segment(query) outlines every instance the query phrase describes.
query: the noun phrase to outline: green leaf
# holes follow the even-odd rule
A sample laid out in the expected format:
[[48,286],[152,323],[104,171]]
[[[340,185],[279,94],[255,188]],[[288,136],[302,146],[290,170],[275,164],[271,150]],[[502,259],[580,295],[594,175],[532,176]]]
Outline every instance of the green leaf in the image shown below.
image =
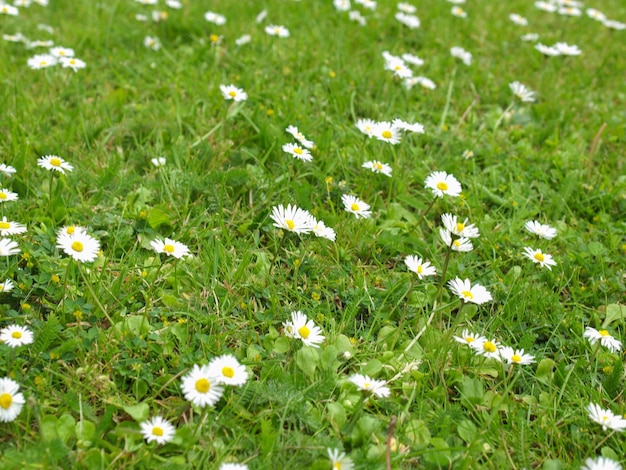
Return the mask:
[[306,375],[310,378],[313,378],[316,369],[319,362],[319,357],[317,349],[315,348],[305,346],[296,352],[296,364],[299,369]]
[[462,381],[461,387],[460,391],[462,396],[462,402],[465,406],[470,408],[474,406],[482,403],[485,392],[483,382],[479,379],[468,377],[464,377]]
[[75,426],[76,422],[72,416],[67,414],[63,414],[58,420],[57,425],[57,432],[59,437],[64,443],[68,442],[70,438],[74,437],[75,431]]
[[128,414],[134,419],[138,422],[143,422],[148,418],[150,409],[147,403],[140,403],[136,405],[123,406],[124,411]]
[[427,446],[431,438],[431,434],[426,424],[423,420],[411,420],[408,424],[406,432],[407,437],[412,441],[413,446],[419,447],[423,447]]
[[552,359],[548,358],[543,358],[539,363],[536,370],[535,375],[536,378],[544,383],[547,383],[553,373],[553,370],[555,363]]
[[369,375],[367,376],[373,377],[377,375],[382,369],[383,365],[380,360],[376,359],[371,359],[365,366],[362,371],[362,374]]
[[125,318],[120,322],[116,323],[114,327],[118,332],[123,334],[129,332],[135,336],[143,336],[150,332],[152,328],[149,323],[146,317],[138,315],[132,315]]
[[92,442],[94,439],[96,427],[95,424],[89,421],[84,420],[77,423],[75,427],[75,433],[80,445],[83,447],[90,447]]
[[147,221],[151,228],[156,229],[162,225],[166,225],[170,226],[172,221],[172,216],[169,210],[164,206],[158,206],[151,209],[148,214]]
[[477,435],[477,429],[475,425],[472,421],[468,420],[463,420],[458,426],[457,431],[459,435],[464,442],[468,444],[472,443],[475,439]]
[[39,425],[43,441],[52,441],[59,438],[57,430],[57,422],[58,420],[56,416],[48,415],[44,415],[40,420]]
[[345,408],[341,404],[334,402],[330,402],[326,408],[330,421],[335,425],[336,429],[340,429],[346,422],[347,418]]
[[274,352],[281,354],[288,352],[291,346],[292,341],[290,338],[284,337],[279,337],[274,343],[273,348],[272,348]]
[[560,460],[556,459],[550,459],[545,461],[543,465],[542,470],[559,470],[564,469],[563,464]]
[[336,347],[332,345],[328,345],[323,349],[321,357],[321,364],[323,369],[328,370],[333,370],[337,368],[341,363],[337,360],[338,351]]
[[606,316],[602,326],[606,327],[616,320],[623,320],[626,316],[626,305],[618,304],[611,304],[606,307]]

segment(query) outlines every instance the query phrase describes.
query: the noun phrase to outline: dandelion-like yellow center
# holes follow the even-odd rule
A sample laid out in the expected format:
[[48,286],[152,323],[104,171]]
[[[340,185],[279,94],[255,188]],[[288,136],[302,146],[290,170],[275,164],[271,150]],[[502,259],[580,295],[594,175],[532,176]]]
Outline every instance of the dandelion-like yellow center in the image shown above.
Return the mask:
[[351,206],[351,210],[356,212],[360,211],[360,208],[358,204],[357,203],[353,203]]
[[339,462],[337,462],[333,464],[333,470],[341,470],[341,463]]
[[303,154],[303,150],[302,149],[298,147],[294,147],[293,150],[293,152],[299,155],[302,155]]
[[545,260],[545,256],[541,253],[537,253],[533,255],[534,259],[540,262],[543,262]]
[[462,296],[468,299],[473,299],[474,297],[474,296],[471,291],[466,290],[461,292]]
[[457,247],[457,248],[461,246],[461,242],[460,244],[459,240],[454,240],[452,244],[456,247]]
[[611,336],[607,330],[599,330],[598,333],[603,337],[609,337]]
[[522,357],[516,354],[515,354],[511,356],[511,361],[515,363],[521,363],[522,361]]
[[13,333],[12,331],[11,337],[15,339],[21,339],[23,335],[22,336],[22,332],[18,331],[14,331]]
[[13,402],[13,398],[11,394],[7,393],[4,393],[0,395],[0,407],[4,409],[8,409],[12,404]]
[[75,227],[73,226],[68,226],[66,229],[66,233],[70,235],[74,233],[75,231]]
[[215,42],[219,41],[219,36],[215,34],[211,34],[210,36],[210,40],[213,42]]
[[444,191],[448,190],[448,185],[444,182],[438,182],[436,186],[439,190]]
[[0,192],[0,199],[4,200],[5,199],[7,198],[7,194],[4,192]]
[[11,226],[11,224],[7,222],[1,221],[0,222],[0,229],[9,229]]
[[152,435],[157,436],[163,436],[164,432],[162,428],[156,426],[152,428]]
[[382,164],[378,162],[374,162],[373,165],[374,168],[379,171],[382,171],[383,167],[383,165]]
[[227,366],[222,368],[222,375],[229,378],[233,378],[235,374],[235,372],[233,368]]
[[459,223],[456,224],[456,228],[457,232],[462,232],[464,230],[465,226],[464,224],[459,222]]
[[417,273],[420,274],[423,272],[423,266],[421,265],[420,264],[417,268]]
[[305,325],[298,329],[298,332],[302,338],[306,339],[310,336],[311,330]]
[[610,419],[609,416],[605,415],[604,414],[601,418],[603,422],[605,422],[609,420]]
[[71,65],[75,65],[76,64],[76,60],[74,59],[70,59],[69,62]]
[[475,338],[471,336],[469,336],[465,338],[466,343],[471,343],[475,341]]
[[165,244],[163,247],[163,251],[170,254],[174,253],[175,249],[174,245],[169,244]]
[[234,97],[238,96],[237,95],[236,91],[233,90],[229,92],[228,95],[234,98]]
[[275,34],[279,34],[281,32],[281,28],[278,27],[274,28],[274,30]]
[[210,390],[211,386],[210,382],[205,378],[200,378],[202,379],[197,380],[195,384],[195,386],[196,390],[200,393],[206,393]]
[[60,167],[61,165],[61,161],[59,158],[55,157],[54,157],[49,160],[49,162],[50,164],[55,167]]
[[48,62],[45,60],[41,60],[39,64],[40,66],[44,66],[48,65]]
[[483,346],[483,349],[488,352],[491,353],[492,353],[496,352],[497,348],[495,344],[494,343],[490,341],[486,341]]
[[386,130],[381,133],[381,134],[383,138],[390,139],[393,135],[391,131],[387,130]]
[[82,242],[78,241],[74,241],[71,246],[72,250],[77,252],[81,252],[84,250],[84,246]]
[[289,230],[293,230],[295,226],[295,222],[293,220],[289,219],[287,219],[286,221],[285,219],[285,224],[286,224]]

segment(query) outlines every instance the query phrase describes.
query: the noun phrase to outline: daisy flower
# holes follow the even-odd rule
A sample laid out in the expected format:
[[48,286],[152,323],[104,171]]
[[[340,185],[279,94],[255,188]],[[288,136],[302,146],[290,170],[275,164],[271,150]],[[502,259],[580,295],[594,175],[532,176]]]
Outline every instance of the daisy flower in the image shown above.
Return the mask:
[[375,128],[374,126],[373,134],[377,139],[394,145],[399,143],[401,139],[402,135],[402,129],[392,123],[391,123],[385,121],[376,123]]
[[361,26],[366,26],[367,22],[366,18],[358,11],[354,10],[349,12],[349,19],[352,21],[358,22]]
[[194,365],[191,371],[182,378],[182,390],[185,398],[193,404],[200,407],[211,406],[215,405],[222,395],[224,390],[220,383],[219,379],[210,374],[209,367]]
[[248,470],[248,466],[246,464],[234,463],[222,463],[220,467],[219,466],[219,470]]
[[16,173],[16,169],[13,167],[3,163],[1,164],[0,165],[0,173],[4,173],[5,175],[9,176],[15,173]]
[[351,7],[350,0],[334,0],[333,3],[334,7],[339,11],[349,11]]
[[252,39],[251,35],[247,34],[245,34],[235,40],[235,44],[238,46],[241,46],[250,43]]
[[417,66],[421,66],[425,63],[424,60],[419,57],[409,53],[403,53],[401,57],[404,61],[413,65]]
[[0,4],[0,14],[4,14],[12,16],[18,16],[19,12],[18,8],[15,7],[10,5],[4,4]]
[[507,346],[500,349],[500,353],[501,357],[507,361],[507,364],[515,364],[526,365],[531,364],[535,362],[535,357],[529,354],[525,354],[523,349],[519,350],[515,350],[512,348]]
[[486,288],[479,284],[472,286],[469,279],[462,280],[458,277],[453,280],[448,281],[448,285],[453,292],[455,294],[466,303],[469,302],[479,305],[492,300],[492,297],[490,293]]
[[620,22],[619,21],[607,19],[603,21],[603,25],[608,28],[618,30],[622,30],[626,29],[626,23]]
[[565,6],[558,9],[557,13],[561,15],[568,16],[573,16],[578,17],[582,15],[582,11],[578,8],[573,7],[569,6]]
[[450,247],[453,251],[464,252],[468,252],[473,250],[473,245],[470,239],[463,237],[461,237],[453,240],[451,232],[444,228],[440,228],[439,232],[442,240],[446,246]]
[[23,34],[18,32],[18,33],[11,35],[7,34],[3,34],[3,40],[16,43],[19,42],[28,42],[28,40]]
[[232,84],[228,85],[220,85],[220,89],[225,100],[232,100],[236,102],[243,101],[247,100],[248,96],[246,92],[243,89],[239,88]]
[[462,154],[462,158],[466,159],[466,160],[471,158],[475,156],[474,152],[471,150],[468,149],[464,150]]
[[373,0],[355,0],[355,3],[360,4],[366,9],[375,10],[377,6],[377,2]]
[[9,256],[20,253],[21,250],[16,242],[9,239],[4,238],[0,240],[0,256]]
[[466,219],[462,222],[458,222],[456,215],[446,213],[442,215],[442,221],[446,229],[450,232],[459,237],[470,238],[476,238],[480,236],[479,229],[473,224],[468,224],[468,219]]
[[551,266],[555,266],[557,263],[553,259],[551,255],[546,253],[543,253],[541,249],[534,249],[530,247],[524,247],[524,251],[522,255],[528,258],[535,263],[538,263],[541,267],[545,267],[551,270]]
[[470,344],[470,347],[478,354],[487,358],[491,358],[501,362],[501,350],[499,342],[492,340],[486,339],[481,342],[474,342]]
[[370,170],[375,173],[381,173],[389,177],[391,177],[392,168],[387,164],[382,163],[376,160],[368,161],[362,164],[362,167]]
[[597,330],[591,327],[587,327],[583,333],[583,337],[587,338],[592,345],[599,341],[601,345],[613,352],[617,352],[621,350],[622,343],[611,335],[607,330]]
[[57,171],[63,174],[67,171],[70,172],[73,170],[73,166],[69,163],[60,157],[53,155],[46,155],[48,156],[43,156],[38,159],[37,164],[41,167],[45,169],[53,171]]
[[183,6],[182,2],[181,2],[178,0],[166,0],[165,3],[169,8],[176,9],[181,9]]
[[548,225],[542,224],[537,221],[529,221],[525,223],[524,227],[527,231],[540,237],[546,239],[550,239],[554,238],[557,234],[557,230],[553,228]]
[[348,380],[356,386],[363,392],[367,392],[382,398],[390,396],[390,389],[386,385],[386,381],[382,380],[375,380],[366,375],[357,374],[353,374]]
[[289,143],[282,146],[283,151],[290,154],[295,158],[307,162],[313,161],[313,157],[308,149],[301,145],[293,143]]
[[290,34],[289,30],[285,27],[281,25],[269,25],[265,27],[265,32],[269,35],[273,36],[277,36],[280,38],[286,38],[290,36]]
[[293,338],[300,339],[307,346],[318,348],[325,338],[326,337],[321,334],[323,330],[314,324],[312,320],[308,320],[306,315],[300,311],[295,311],[291,313],[291,321],[283,322],[284,331],[286,336]]
[[518,14],[513,13],[509,15],[509,19],[514,23],[517,25],[523,26],[527,26],[528,24],[528,20],[520,15]]
[[456,58],[460,59],[464,64],[468,66],[471,65],[472,59],[472,54],[464,49],[460,47],[452,47],[450,50],[451,55]]
[[241,365],[235,357],[229,353],[212,359],[208,365],[208,373],[211,377],[215,377],[221,384],[235,386],[242,386],[248,380],[248,373],[246,370],[245,366]]
[[538,43],[534,46],[537,51],[547,56],[557,56],[561,55],[561,52],[556,48],[551,46],[547,46],[541,43]]
[[458,17],[462,18],[466,18],[467,16],[467,14],[461,7],[457,6],[453,6],[451,10],[452,15]]
[[622,466],[617,462],[608,458],[602,457],[598,457],[595,459],[590,458],[586,459],[585,464],[581,468],[581,470],[622,470]]
[[222,25],[226,23],[226,17],[220,14],[211,11],[207,11],[204,16],[205,20],[211,23],[218,25]]
[[178,259],[185,257],[190,255],[190,251],[188,247],[184,244],[173,240],[168,238],[163,239],[165,240],[156,239],[150,242],[150,246],[158,253],[163,253],[169,256],[172,256]]
[[430,79],[426,77],[422,76],[417,76],[419,77],[414,77],[408,78],[403,81],[405,88],[410,89],[415,85],[419,85],[427,89],[433,90],[436,88],[436,84]]
[[563,55],[574,56],[582,54],[582,51],[575,45],[570,45],[564,42],[557,42],[553,47]]
[[590,403],[587,408],[589,418],[593,421],[601,425],[603,430],[605,431],[609,429],[620,432],[624,431],[626,428],[626,420],[620,415],[616,415],[610,410],[601,408],[600,405]]
[[86,63],[83,61],[74,57],[64,57],[60,59],[60,63],[63,68],[70,68],[75,72],[79,71],[78,70],[86,67]]
[[401,2],[397,4],[397,9],[402,12],[404,13],[411,14],[415,13],[418,9],[413,5],[408,3],[402,2]]
[[332,241],[336,241],[336,235],[335,230],[331,228],[326,226],[324,222],[320,220],[321,221],[317,221],[313,227],[313,233],[318,237],[325,238]]
[[23,394],[19,392],[19,386],[16,382],[9,378],[0,378],[0,422],[10,422],[16,419],[20,412],[25,402]]
[[65,226],[58,230],[57,231],[57,236],[60,236],[64,234],[67,235],[73,235],[79,233],[79,232],[86,233],[86,229],[83,227],[79,226],[69,225],[70,226]]
[[312,231],[316,221],[314,217],[307,211],[299,208],[296,206],[288,205],[286,208],[282,205],[273,207],[270,217],[274,222],[274,227],[299,234],[304,233],[308,233]]
[[588,17],[597,21],[603,22],[607,19],[605,15],[600,11],[596,9],[592,8],[586,8],[586,13]]
[[96,239],[92,237],[82,230],[77,230],[70,234],[62,232],[57,236],[57,247],[74,259],[81,262],[92,262],[97,258],[100,250],[100,242]]
[[0,236],[6,236],[20,234],[26,232],[27,230],[26,226],[22,224],[16,222],[8,221],[4,216],[0,222]]
[[395,19],[404,25],[411,29],[416,29],[420,27],[421,23],[418,17],[412,14],[408,14],[401,12],[395,13]]
[[535,102],[535,93],[529,89],[524,85],[517,81],[515,81],[511,83],[510,82],[509,86],[514,95],[518,98],[523,102]]
[[392,121],[392,125],[404,131],[422,134],[424,133],[424,126],[420,123],[416,122],[414,123],[410,123],[400,119],[395,119]]
[[156,157],[151,159],[151,163],[156,167],[158,168],[159,167],[165,166],[167,161],[165,157]]
[[27,60],[27,64],[31,69],[36,70],[47,68],[56,65],[58,61],[55,57],[49,54],[39,54],[32,57]]
[[50,49],[50,54],[58,58],[65,57],[73,57],[75,53],[74,54],[74,49],[57,46],[59,47],[54,47]]
[[9,292],[14,289],[14,285],[12,281],[10,279],[6,279],[3,283],[0,283],[0,293],[3,292]]
[[360,119],[356,121],[356,125],[359,130],[370,138],[374,136],[374,132],[377,123],[371,119]]
[[141,423],[140,426],[144,439],[149,443],[155,440],[160,446],[169,442],[174,438],[176,430],[174,426],[170,422],[159,416],[156,417]]
[[404,262],[409,270],[417,274],[417,275],[420,280],[427,276],[432,276],[436,275],[436,268],[432,266],[430,262],[424,260],[420,257],[410,255],[405,258]]
[[144,46],[150,48],[155,51],[158,51],[161,47],[161,43],[158,37],[146,36],[144,39]]
[[476,335],[468,330],[464,329],[459,336],[452,336],[458,342],[469,346],[481,344],[487,340],[484,336]]
[[32,331],[26,327],[15,325],[11,325],[0,330],[0,342],[3,342],[9,346],[14,348],[20,346],[33,343],[34,339]]
[[300,132],[296,126],[290,125],[284,130],[290,134],[299,141],[302,145],[308,149],[309,149],[313,148],[314,144],[314,142],[309,140]]
[[558,6],[554,4],[547,1],[536,1],[534,4],[536,8],[537,8],[543,11],[550,12],[556,12],[558,8]]
[[344,194],[342,197],[342,201],[344,205],[344,209],[348,212],[354,214],[356,218],[368,218],[371,216],[370,205],[356,197],[351,195]]
[[539,38],[539,34],[535,33],[528,33],[526,34],[521,36],[520,38],[522,41],[533,42],[537,41]]
[[[54,42],[50,40],[34,40],[27,43],[26,46],[28,49],[40,47],[52,47],[54,44]],[[45,55],[51,57],[55,57],[50,54]],[[55,60],[54,64],[50,64],[52,65],[57,64]]]
[[335,449],[327,448],[328,457],[331,461],[332,466],[332,470],[353,470],[354,466],[353,461],[343,452],[339,449]]
[[442,197],[445,195],[456,197],[460,195],[462,191],[461,183],[451,174],[448,174],[443,171],[435,171],[428,176],[425,181],[425,187],[426,187],[432,190],[435,197]]
[[386,62],[384,67],[385,69],[393,72],[396,77],[403,78],[407,78],[412,76],[413,74],[412,70],[408,67],[402,59],[394,59]]
[[267,10],[263,10],[256,16],[255,21],[258,25],[259,24],[263,22],[266,18],[268,13]]

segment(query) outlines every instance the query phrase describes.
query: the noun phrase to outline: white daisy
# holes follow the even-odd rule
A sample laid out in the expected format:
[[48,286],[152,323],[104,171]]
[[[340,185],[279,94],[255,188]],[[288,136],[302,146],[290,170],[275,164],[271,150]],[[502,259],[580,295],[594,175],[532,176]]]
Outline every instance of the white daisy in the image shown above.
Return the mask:
[[356,125],[359,130],[370,138],[374,136],[374,132],[377,124],[374,120],[370,119],[360,119],[356,121]]
[[487,340],[487,338],[473,333],[466,329],[464,329],[460,336],[452,336],[457,342],[468,345],[468,346],[472,346],[472,344],[477,344],[475,345],[481,344]]
[[327,448],[327,452],[332,465],[332,470],[353,470],[354,466],[353,462],[345,453],[340,451],[340,449],[335,449]]
[[156,168],[165,166],[167,161],[165,157],[156,157],[151,159],[151,162]]
[[208,374],[213,377],[216,377],[221,384],[235,386],[242,386],[248,379],[248,373],[246,370],[245,366],[241,365],[233,355],[229,354],[226,354],[212,359],[208,365]]
[[558,8],[558,6],[550,2],[546,1],[536,1],[534,5],[535,5],[535,7],[541,10],[549,12],[556,12]]
[[453,292],[455,294],[466,303],[469,302],[479,305],[492,300],[492,297],[490,293],[486,288],[479,284],[472,285],[469,279],[462,280],[458,277],[453,280],[448,281],[448,285]]
[[472,54],[464,49],[460,47],[452,47],[450,50],[451,55],[456,58],[460,59],[464,64],[468,66],[471,65],[472,61]]
[[182,378],[182,390],[185,398],[193,404],[200,407],[211,406],[215,405],[221,397],[224,390],[218,378],[210,374],[209,367],[206,365],[202,366],[194,365],[191,371]]
[[247,34],[241,36],[235,40],[235,44],[238,46],[242,46],[242,45],[250,43],[252,39],[251,35]]
[[379,140],[389,143],[393,145],[397,144],[400,142],[402,135],[402,129],[393,124],[386,121],[376,123],[373,131],[373,135]]
[[190,251],[188,247],[184,244],[174,240],[167,238],[163,239],[165,240],[157,239],[150,242],[150,246],[158,253],[163,253],[169,256],[179,259],[190,255]]
[[547,56],[557,56],[561,55],[561,52],[556,48],[551,46],[547,46],[541,43],[538,43],[533,47],[541,53]]
[[32,57],[27,60],[27,64],[31,69],[36,70],[47,68],[53,66],[57,64],[58,60],[57,58],[49,54],[39,54]]
[[470,239],[465,237],[455,238],[452,237],[452,233],[448,230],[444,228],[440,228],[439,232],[442,240],[446,246],[451,248],[453,251],[464,252],[468,252],[473,250],[473,245]]
[[75,54],[73,49],[58,46],[50,49],[50,54],[58,58],[65,57],[73,57]]
[[535,102],[535,93],[529,89],[524,85],[517,81],[515,81],[511,83],[510,82],[509,86],[514,95],[518,98],[523,102]]
[[395,74],[394,75],[400,78],[407,78],[412,76],[413,74],[412,70],[410,69],[402,59],[393,59],[385,62],[384,69],[391,71]]
[[60,59],[60,63],[63,68],[71,68],[75,72],[79,71],[78,70],[86,67],[86,63],[80,59],[73,57],[64,57]]
[[291,314],[291,321],[284,322],[283,324],[285,335],[289,337],[299,339],[307,346],[318,348],[321,343],[325,340],[325,336],[321,335],[322,331],[320,327],[316,326],[312,320],[308,319],[306,315],[300,311],[293,311]]
[[620,22],[619,21],[607,19],[603,21],[603,25],[608,28],[618,30],[622,30],[626,29],[626,23]]
[[159,416],[156,417],[141,423],[140,426],[144,439],[146,439],[147,443],[154,441],[161,445],[165,444],[171,441],[174,437],[176,430],[174,426],[170,422]]
[[100,242],[83,231],[78,230],[71,234],[65,233],[60,233],[57,238],[57,247],[75,260],[83,262],[92,262],[97,258],[100,250]]
[[7,236],[19,234],[26,232],[27,230],[26,226],[17,222],[9,221],[7,219],[4,215],[0,223],[0,236]]
[[313,148],[314,144],[314,142],[309,140],[300,132],[296,126],[290,125],[284,130],[289,133],[295,138],[305,147],[309,149]]
[[0,422],[10,422],[16,419],[20,412],[25,402],[23,394],[19,392],[19,386],[16,382],[9,378],[0,378]]
[[17,243],[17,242],[11,240],[3,237],[0,241],[0,256],[9,256],[17,254],[21,251]]
[[357,10],[352,10],[354,11],[349,11],[348,15],[350,20],[353,21],[358,22],[361,26],[365,26],[367,23],[367,19]]
[[15,288],[13,287],[15,287],[13,283],[10,279],[6,279],[3,283],[0,283],[0,293],[3,292],[9,292]]
[[45,169],[59,172],[63,174],[67,171],[69,172],[73,171],[73,166],[69,163],[60,157],[53,155],[48,155],[38,158],[37,165]]
[[220,467],[219,466],[219,470],[248,470],[248,466],[245,464],[236,463],[232,463],[228,462],[229,463],[222,463]]
[[453,6],[451,10],[452,15],[458,17],[462,18],[466,18],[467,16],[467,14],[461,7],[457,6]]
[[354,214],[356,218],[368,218],[371,216],[370,205],[356,197],[351,195],[344,194],[342,197],[342,201],[344,205],[344,209],[348,212]]
[[445,195],[456,197],[460,195],[462,191],[462,187],[458,180],[451,174],[448,174],[444,171],[435,171],[428,176],[425,181],[425,187],[431,189],[436,197],[442,197]]
[[576,56],[582,54],[582,51],[575,45],[570,45],[564,42],[557,42],[553,47],[560,52],[561,55]]
[[557,234],[557,230],[548,225],[542,224],[537,221],[529,221],[525,223],[524,227],[527,231],[540,237],[546,239],[553,239]]
[[313,157],[309,150],[303,145],[294,143],[287,143],[282,146],[282,150],[287,153],[291,154],[295,158],[307,162],[313,161]]
[[470,347],[478,354],[485,357],[494,359],[501,362],[501,348],[500,343],[495,340],[490,340],[485,337],[485,341],[481,342],[474,342],[470,344]]
[[522,41],[533,42],[537,41],[539,38],[539,34],[535,33],[529,33],[522,35],[520,38]]
[[299,234],[302,233],[308,233],[312,231],[316,221],[314,217],[307,211],[299,208],[296,206],[289,205],[285,208],[283,205],[273,207],[270,217],[274,222],[274,227]]
[[416,29],[420,27],[421,23],[418,17],[412,14],[408,14],[401,12],[397,12],[395,15],[395,19],[404,25],[411,29]]
[[610,410],[601,408],[599,404],[590,403],[587,408],[589,418],[593,421],[601,425],[603,430],[605,431],[609,429],[614,431],[623,432],[626,428],[626,420],[620,415],[616,415]]
[[408,3],[402,2],[401,2],[397,4],[397,9],[402,12],[404,13],[411,14],[415,13],[418,9],[413,5]]
[[520,15],[518,14],[513,13],[509,15],[509,19],[514,23],[521,26],[527,26],[528,24],[528,20]]
[[432,276],[436,275],[436,268],[432,266],[430,262],[423,260],[419,257],[412,255],[408,255],[404,261],[409,270],[417,274],[417,275],[420,280],[427,276]]
[[15,7],[10,5],[4,4],[0,4],[0,14],[4,14],[12,16],[18,16],[19,12],[18,8]]
[[599,341],[601,345],[613,352],[617,352],[621,351],[622,343],[611,335],[608,331],[603,329],[597,330],[591,327],[587,327],[583,333],[583,337],[587,338],[592,345]]
[[524,247],[522,255],[528,258],[535,263],[539,263],[540,267],[546,267],[550,271],[552,266],[556,266],[556,263],[551,255],[546,253],[543,253],[541,249],[534,249],[530,247]]
[[32,332],[29,328],[17,325],[11,325],[0,330],[0,342],[3,342],[9,346],[14,348],[16,347],[33,343],[34,339],[34,336]]
[[146,36],[144,39],[143,43],[145,47],[151,48],[152,50],[157,51],[161,48],[161,43],[158,37]]
[[535,357],[529,354],[525,354],[523,349],[519,350],[515,350],[508,346],[500,348],[500,353],[501,357],[507,361],[507,364],[514,364],[527,365],[531,364],[535,362]]
[[375,173],[380,173],[385,175],[391,178],[392,168],[388,164],[380,162],[376,160],[368,161],[362,164],[362,167],[370,170]]
[[424,60],[419,57],[409,53],[403,53],[401,57],[404,61],[413,65],[417,66],[421,66],[425,63]]
[[468,224],[468,219],[466,219],[462,222],[459,222],[456,215],[446,213],[441,216],[445,229],[458,237],[471,238],[476,238],[480,236],[479,229],[473,224]]
[[243,89],[239,88],[232,84],[228,85],[220,85],[220,90],[225,100],[232,100],[238,102],[247,100],[248,96],[246,92]]
[[205,20],[209,22],[217,25],[221,25],[225,24],[227,20],[225,16],[211,11],[207,11],[204,16]]
[[349,11],[351,7],[350,0],[334,0],[333,3],[334,7],[339,11]]
[[9,176],[16,173],[16,169],[13,167],[3,163],[1,164],[0,165],[0,173],[2,173],[8,176]]
[[366,375],[357,374],[353,374],[348,380],[355,385],[362,391],[367,392],[382,398],[390,396],[390,389],[386,385],[386,381],[382,380],[375,380]]
[[290,36],[290,34],[289,30],[285,27],[281,25],[269,25],[265,27],[265,31],[268,35],[280,37],[278,38],[286,38]]
[[585,464],[581,468],[581,470],[622,470],[622,466],[617,462],[609,458],[601,457],[594,458],[596,459],[589,458],[585,460]]
[[392,125],[404,131],[422,134],[424,133],[424,126],[420,123],[416,122],[412,123],[407,122],[401,119],[396,118],[392,121]]
[[323,221],[319,220],[315,224],[313,228],[313,233],[318,237],[325,238],[332,241],[336,241],[336,234],[333,228],[327,227]]

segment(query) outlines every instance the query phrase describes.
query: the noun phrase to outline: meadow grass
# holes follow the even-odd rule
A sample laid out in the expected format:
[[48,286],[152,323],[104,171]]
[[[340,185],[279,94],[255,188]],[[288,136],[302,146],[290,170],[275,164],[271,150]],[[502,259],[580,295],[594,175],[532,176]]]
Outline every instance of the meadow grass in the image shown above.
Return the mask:
[[[216,468],[227,462],[247,464],[250,469],[331,469],[327,449],[340,449],[360,468],[541,468],[549,470],[579,467],[589,457],[601,456],[624,462],[626,443],[619,431],[606,430],[587,416],[589,403],[625,415],[623,353],[585,339],[586,327],[606,330],[618,341],[624,330],[624,255],[626,251],[624,145],[626,137],[624,31],[610,29],[584,14],[577,18],[539,10],[529,1],[494,2],[471,0],[462,6],[468,18],[454,17],[448,1],[415,1],[422,27],[412,30],[395,20],[396,2],[379,0],[375,11],[351,2],[368,21],[363,27],[327,0],[183,1],[183,9],[141,5],[134,1],[51,0],[49,5],[21,8],[18,16],[0,15],[0,30],[72,48],[87,65],[76,72],[59,66],[31,71],[26,60],[44,50],[5,40],[0,48],[1,114],[0,162],[16,168],[15,175],[0,174],[2,188],[17,193],[20,199],[0,203],[1,215],[28,226],[27,232],[13,237],[22,252],[0,260],[15,289],[0,294],[1,326],[28,326],[35,342],[14,348],[2,343],[0,374],[17,382],[26,402],[16,419],[1,424],[1,468]],[[224,354],[233,354],[250,374],[243,387],[227,387],[215,406],[197,407],[184,398],[180,382],[192,368]],[[336,241],[275,228],[271,209],[290,203],[308,211],[336,232]],[[102,246],[94,262],[78,262],[56,246],[60,227],[82,225]],[[444,212],[466,219],[481,231],[471,252],[450,252],[438,236]],[[383,51],[418,54],[426,63],[412,69],[436,82],[434,91],[417,85],[409,90],[384,65]],[[453,338],[464,330],[534,356],[535,363],[523,365],[481,355]],[[406,132],[397,146],[363,135],[354,124],[361,118],[424,124],[424,134]],[[308,346],[287,334],[292,311],[302,311],[325,335],[322,344]],[[158,414],[176,426],[176,436],[166,444],[146,443],[139,425]],[[424,182],[435,170],[453,174],[463,187],[460,197],[435,198]],[[315,143],[312,162],[299,161],[281,150],[292,138],[284,129],[292,124]],[[464,302],[447,287],[457,277],[486,287],[493,299],[480,305]],[[581,47],[582,55],[546,57],[519,36],[534,31],[547,46],[561,41]],[[192,255],[178,259],[155,252],[150,242],[167,237],[187,245]],[[362,392],[348,379],[356,373],[386,382],[389,397]],[[404,265],[407,255],[418,255],[436,266],[437,276],[420,279]],[[372,207],[370,218],[357,218],[343,209],[343,194],[356,195]],[[611,19],[626,21],[626,6],[619,0],[584,5],[599,8]],[[37,165],[43,155],[58,155],[75,167],[63,175]],[[555,227],[559,235],[549,241],[523,229],[530,219]],[[521,255],[525,247],[540,248],[557,262],[550,270]],[[508,87],[517,80],[538,94],[535,103],[519,102]],[[247,101],[225,101],[218,87],[232,83],[246,91]],[[391,178],[361,167],[371,159],[390,164]],[[282,39],[263,32],[267,24],[286,25],[291,36]],[[457,45],[474,55],[469,67],[449,53]],[[203,19],[209,9],[224,15],[228,22],[218,26]],[[518,26],[509,20],[511,12],[527,17],[529,26]],[[146,35],[160,39],[159,51],[143,46]],[[152,21],[152,10],[168,11],[165,21]],[[249,44],[234,44],[244,33],[252,36]],[[165,157],[165,165],[156,167],[150,159]],[[254,20],[263,9],[268,15],[260,24]]]

